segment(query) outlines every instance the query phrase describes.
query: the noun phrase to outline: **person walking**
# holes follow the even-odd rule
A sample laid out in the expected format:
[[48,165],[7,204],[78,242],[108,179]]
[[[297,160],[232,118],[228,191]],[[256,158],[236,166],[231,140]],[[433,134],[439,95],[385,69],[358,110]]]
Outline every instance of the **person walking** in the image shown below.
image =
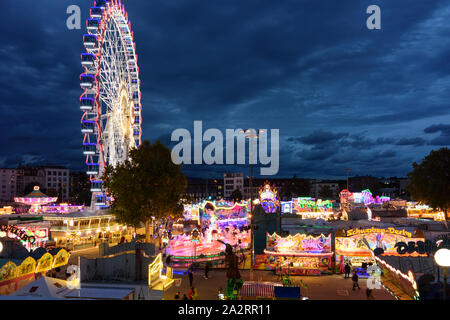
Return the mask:
[[188,294],[188,300],[197,300],[198,296],[197,297],[197,292],[195,287],[191,287],[191,289]]
[[204,274],[205,279],[208,279],[209,265],[209,263],[206,263],[205,266],[205,270],[204,268],[205,276]]
[[353,289],[354,291],[357,286],[360,291],[361,288],[359,287],[358,280],[358,276],[356,272],[356,269],[353,273],[352,279],[353,283],[352,291]]
[[347,262],[344,268],[345,273],[345,277],[343,278],[350,278],[351,267],[350,266]]
[[193,274],[191,270],[191,268],[189,268],[188,271],[188,275],[190,286],[191,287],[192,287],[193,281]]
[[373,291],[372,289],[366,288],[366,295],[368,300],[374,300]]

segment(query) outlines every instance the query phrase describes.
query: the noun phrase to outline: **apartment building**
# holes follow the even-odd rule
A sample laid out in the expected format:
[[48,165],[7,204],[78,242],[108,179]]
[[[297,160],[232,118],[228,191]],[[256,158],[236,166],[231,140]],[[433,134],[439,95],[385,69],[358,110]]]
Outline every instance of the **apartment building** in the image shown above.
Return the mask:
[[227,199],[230,197],[234,190],[238,189],[243,195],[244,193],[244,182],[243,173],[224,173],[223,176],[224,183],[223,194],[224,198]]

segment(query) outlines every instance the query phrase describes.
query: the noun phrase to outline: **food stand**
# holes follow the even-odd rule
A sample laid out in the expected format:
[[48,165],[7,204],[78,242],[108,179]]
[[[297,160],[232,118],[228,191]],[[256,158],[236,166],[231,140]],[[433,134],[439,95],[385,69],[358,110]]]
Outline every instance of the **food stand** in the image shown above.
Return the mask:
[[278,274],[301,275],[318,275],[327,274],[331,265],[331,258],[333,254],[331,250],[331,233],[327,237],[323,234],[316,236],[301,234],[297,234],[293,236],[282,237],[275,233],[271,235],[267,235],[266,249],[264,251],[267,257],[267,268],[273,270]]

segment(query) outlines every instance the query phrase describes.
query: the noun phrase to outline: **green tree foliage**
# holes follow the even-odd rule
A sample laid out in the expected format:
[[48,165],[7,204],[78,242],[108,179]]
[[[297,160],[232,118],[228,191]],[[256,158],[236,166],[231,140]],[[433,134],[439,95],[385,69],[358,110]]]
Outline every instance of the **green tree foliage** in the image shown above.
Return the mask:
[[436,151],[431,151],[429,155],[424,158],[420,164],[413,162],[413,171],[409,173],[410,183],[407,188],[414,200],[427,204],[433,207],[444,211],[447,221],[449,217],[450,201],[450,149],[446,148],[442,148]]
[[140,147],[131,150],[129,154],[130,160],[114,167],[108,166],[103,177],[104,185],[114,199],[110,209],[120,222],[135,226],[145,223],[146,229],[146,241],[150,243],[150,222],[152,217],[158,219],[183,214],[183,207],[181,199],[187,185],[187,178],[182,174],[181,165],[175,165],[171,160],[170,150],[159,141],[151,145],[149,141],[144,141]]
[[309,196],[310,194],[310,185],[309,180],[305,179],[298,178],[294,174],[292,181],[284,187],[282,189],[282,194],[281,196],[288,199],[296,197],[305,196]]
[[240,190],[239,189],[235,189],[231,194],[229,198],[234,201],[236,202],[240,202],[243,198],[243,196]]

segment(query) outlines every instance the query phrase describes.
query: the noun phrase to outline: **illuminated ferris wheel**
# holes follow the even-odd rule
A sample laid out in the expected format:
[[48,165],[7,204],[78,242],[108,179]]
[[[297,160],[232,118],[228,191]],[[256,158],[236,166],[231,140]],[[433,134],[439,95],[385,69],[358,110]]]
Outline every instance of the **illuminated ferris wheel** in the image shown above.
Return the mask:
[[83,41],[86,51],[81,56],[81,61],[84,71],[80,76],[80,85],[83,90],[80,100],[80,108],[83,113],[81,120],[83,139],[83,153],[86,157],[87,173],[90,177],[93,204],[101,206],[106,204],[106,198],[103,194],[101,177],[107,165],[116,165],[128,159],[128,153],[131,148],[138,147],[141,143],[141,98],[139,74],[135,45],[127,12],[119,0],[106,1],[102,0],[97,0],[94,7],[90,7],[90,18],[86,21],[88,33],[83,35]]

